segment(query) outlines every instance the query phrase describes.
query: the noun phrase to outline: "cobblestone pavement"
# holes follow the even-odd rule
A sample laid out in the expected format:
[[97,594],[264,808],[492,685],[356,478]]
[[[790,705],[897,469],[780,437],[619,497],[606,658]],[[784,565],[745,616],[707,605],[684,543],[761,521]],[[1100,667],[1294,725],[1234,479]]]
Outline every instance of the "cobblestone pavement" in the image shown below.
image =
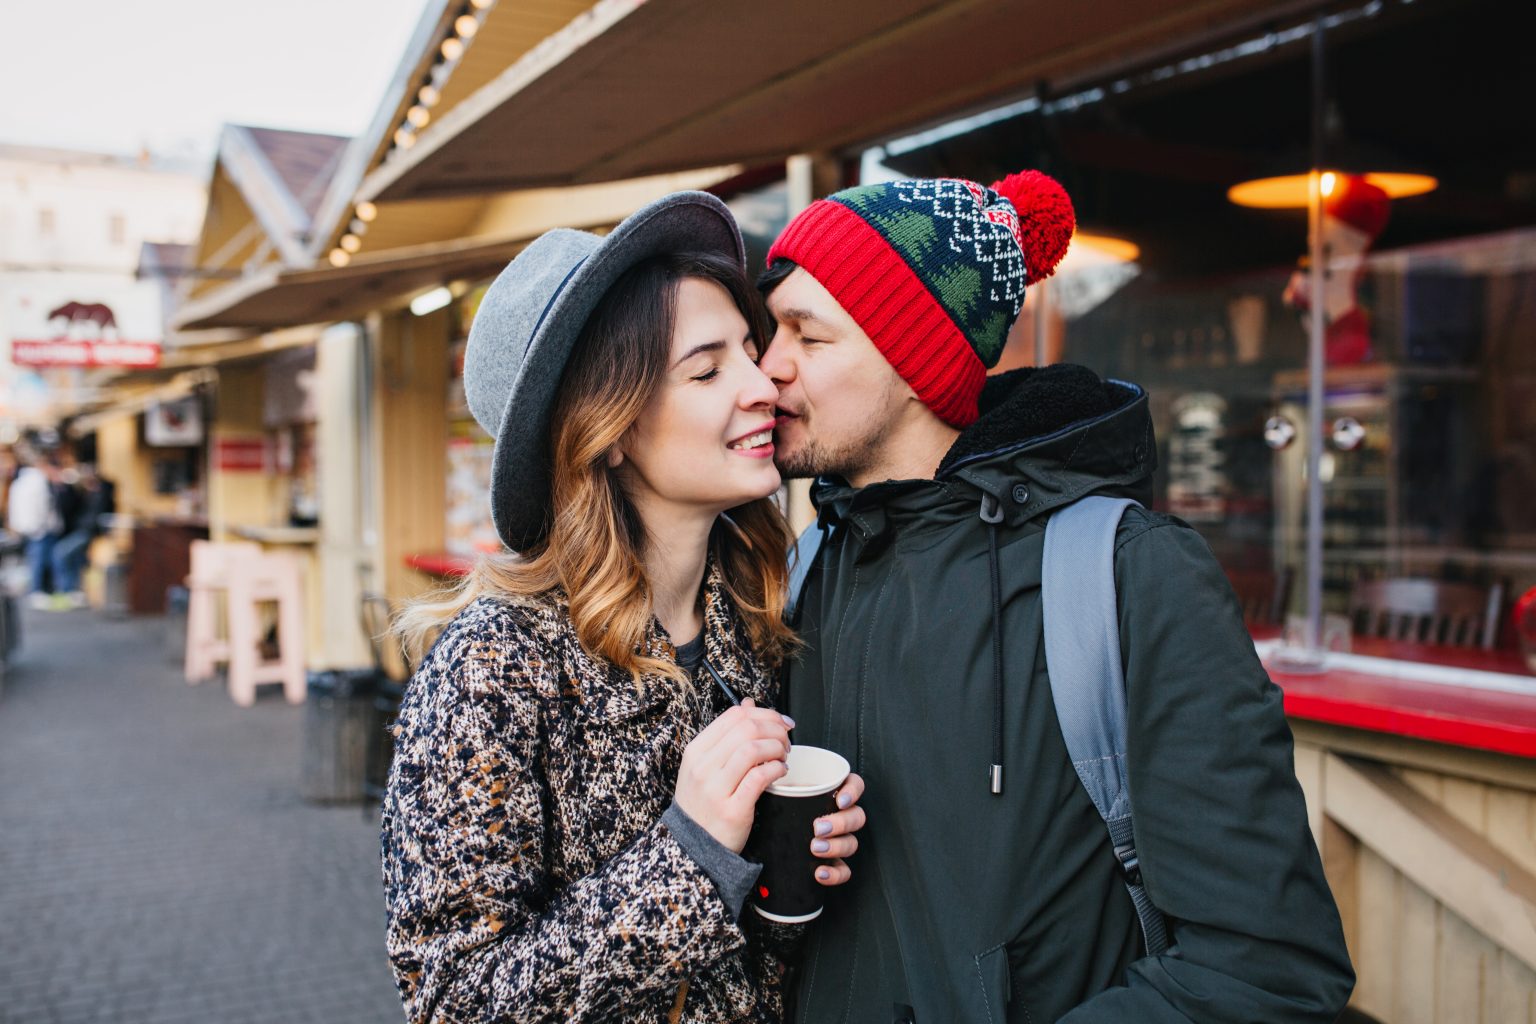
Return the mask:
[[7,1024],[184,1024],[397,1022],[404,1020],[385,961],[376,818],[353,806],[321,808],[301,801],[298,787],[304,708],[285,704],[277,687],[264,687],[250,710],[233,705],[219,680],[188,688],[168,650],[160,619],[109,620],[91,612],[27,612],[21,646],[0,694],[0,1022]]

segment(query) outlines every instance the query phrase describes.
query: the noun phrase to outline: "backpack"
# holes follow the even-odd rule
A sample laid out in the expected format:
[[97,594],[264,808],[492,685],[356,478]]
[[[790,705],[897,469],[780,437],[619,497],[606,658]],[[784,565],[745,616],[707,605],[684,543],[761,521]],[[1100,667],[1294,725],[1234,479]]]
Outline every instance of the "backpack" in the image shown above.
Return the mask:
[[[1075,771],[1106,826],[1142,929],[1147,955],[1161,955],[1168,947],[1166,922],[1144,889],[1136,850],[1126,764],[1127,726],[1125,687],[1120,652],[1113,559],[1116,531],[1125,509],[1136,501],[1092,494],[1054,512],[1047,523],[1042,574],[1044,637],[1052,693],[1062,734]],[[786,616],[792,622],[822,542],[823,534],[814,523],[801,534],[795,546]]]

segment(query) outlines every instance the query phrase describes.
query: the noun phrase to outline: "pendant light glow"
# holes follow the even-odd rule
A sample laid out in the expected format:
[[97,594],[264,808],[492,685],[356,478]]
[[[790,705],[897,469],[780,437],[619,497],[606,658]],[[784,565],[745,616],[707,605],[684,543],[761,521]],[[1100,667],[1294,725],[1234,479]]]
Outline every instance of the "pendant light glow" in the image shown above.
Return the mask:
[[[1245,207],[1265,209],[1305,209],[1308,205],[1309,173],[1249,180],[1233,186],[1226,192],[1230,202]],[[1390,199],[1399,199],[1428,193],[1438,187],[1438,180],[1430,175],[1393,172],[1369,172],[1361,176],[1365,181],[1382,189]],[[1324,171],[1321,186],[1324,197],[1331,194],[1339,172]]]

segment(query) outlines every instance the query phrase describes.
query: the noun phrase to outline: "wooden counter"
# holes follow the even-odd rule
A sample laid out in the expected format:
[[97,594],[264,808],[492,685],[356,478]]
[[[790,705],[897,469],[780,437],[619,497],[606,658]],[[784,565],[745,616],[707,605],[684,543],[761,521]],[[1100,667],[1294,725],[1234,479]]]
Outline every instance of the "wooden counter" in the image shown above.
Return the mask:
[[237,537],[273,546],[290,545],[304,546],[317,544],[320,539],[319,527],[281,527],[247,526],[236,525],[228,528],[228,532]]
[[1518,656],[1357,639],[1353,658],[1318,675],[1289,675],[1271,668],[1271,676],[1282,689],[1296,741],[1296,769],[1308,801],[1309,820],[1341,910],[1358,980],[1353,1006],[1384,1022],[1532,1021],[1536,1002],[1536,682]]
[[132,614],[164,614],[167,608],[167,592],[169,587],[183,584],[190,570],[190,547],[194,540],[207,539],[209,533],[206,521],[198,519],[181,519],[166,517],[122,517],[114,518],[113,528],[130,527],[132,539],[128,570],[128,606]]
[[435,576],[448,577],[466,577],[473,569],[475,562],[474,558],[442,552],[431,552],[406,555],[403,561],[407,567]]
[[1524,659],[1514,652],[1488,652],[1396,642],[1356,640],[1353,656],[1335,659],[1343,663],[1320,674],[1289,674],[1278,668],[1272,658],[1265,661],[1272,678],[1284,690],[1286,711],[1290,717],[1536,759],[1536,677],[1528,674]]

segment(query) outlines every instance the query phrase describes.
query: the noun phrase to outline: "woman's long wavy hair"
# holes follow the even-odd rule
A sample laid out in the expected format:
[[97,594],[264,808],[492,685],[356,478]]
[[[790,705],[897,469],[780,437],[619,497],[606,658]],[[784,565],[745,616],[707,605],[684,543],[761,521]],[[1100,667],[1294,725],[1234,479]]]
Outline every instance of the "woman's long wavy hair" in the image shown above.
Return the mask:
[[[457,589],[410,604],[395,626],[407,652],[418,656],[447,621],[480,596],[526,599],[563,591],[577,636],[586,651],[638,677],[654,672],[686,682],[688,677],[671,661],[646,656],[646,642],[652,618],[652,602],[642,557],[646,542],[644,525],[607,460],[662,385],[669,365],[679,283],[688,278],[710,281],[725,289],[762,344],[770,333],[760,301],[737,264],[715,255],[688,253],[653,257],[629,269],[605,294],[586,323],[564,375],[553,411],[550,444],[552,510],[546,539],[524,553],[485,556]],[[712,533],[711,546],[726,588],[742,618],[755,654],[775,666],[797,642],[783,618],[788,576],[786,553],[794,537],[773,498],[761,498],[729,510]]]

